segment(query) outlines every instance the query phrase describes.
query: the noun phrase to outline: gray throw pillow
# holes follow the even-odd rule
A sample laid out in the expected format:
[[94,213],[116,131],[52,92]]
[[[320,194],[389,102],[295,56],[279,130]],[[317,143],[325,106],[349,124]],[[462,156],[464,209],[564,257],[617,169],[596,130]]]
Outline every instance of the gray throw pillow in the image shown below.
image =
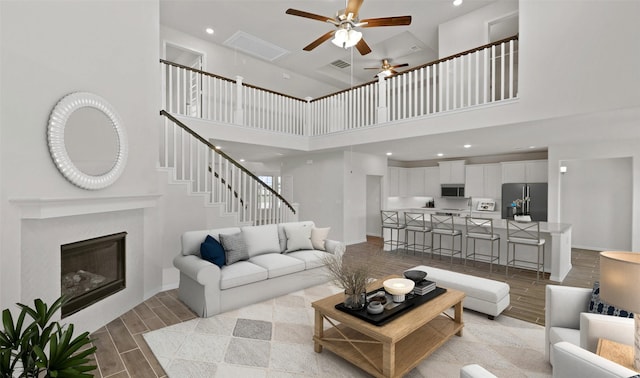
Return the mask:
[[248,260],[249,256],[248,251],[245,245],[244,238],[241,232],[234,234],[219,234],[220,241],[225,251],[226,261],[226,265],[230,265],[238,261],[244,260]]

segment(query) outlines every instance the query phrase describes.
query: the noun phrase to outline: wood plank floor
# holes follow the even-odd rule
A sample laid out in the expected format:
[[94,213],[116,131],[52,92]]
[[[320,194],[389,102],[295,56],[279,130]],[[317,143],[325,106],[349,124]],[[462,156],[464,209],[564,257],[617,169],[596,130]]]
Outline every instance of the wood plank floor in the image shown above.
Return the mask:
[[[99,368],[92,373],[97,377],[121,378],[128,377],[166,377],[166,374],[148,347],[142,336],[146,332],[195,318],[195,314],[177,299],[177,289],[160,293],[140,304],[90,335],[98,349],[94,358]],[[466,265],[459,259],[454,259],[452,266],[448,257],[431,259],[428,253],[424,256],[403,251],[382,252],[382,242],[381,238],[369,237],[367,242],[348,246],[345,259],[370,259],[373,254],[384,254],[383,263],[377,263],[374,270],[375,279],[391,274],[399,274],[406,269],[422,264],[506,282],[511,286],[511,305],[502,314],[544,326],[544,300],[546,284],[561,284],[549,281],[547,276],[536,283],[535,272],[518,269],[510,269],[508,278],[503,267],[495,267],[490,275],[488,264],[479,262],[474,265],[470,262]],[[584,287],[591,287],[599,275],[599,254],[595,251],[572,249],[572,269],[562,285]]]

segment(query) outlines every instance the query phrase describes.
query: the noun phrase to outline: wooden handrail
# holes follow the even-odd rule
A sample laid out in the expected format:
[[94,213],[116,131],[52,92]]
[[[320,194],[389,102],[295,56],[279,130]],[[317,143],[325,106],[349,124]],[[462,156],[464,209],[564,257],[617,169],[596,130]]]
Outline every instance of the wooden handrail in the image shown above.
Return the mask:
[[216,149],[214,145],[191,129],[169,113],[162,109],[159,114],[166,117],[195,138],[204,144],[216,153],[217,153],[229,161],[243,172],[256,181],[268,191],[275,195],[279,199],[295,214],[295,210],[291,204],[272,188],[251,172],[239,163],[222,151]]
[[[407,70],[400,73],[396,76],[402,75],[412,71],[418,70],[423,68],[441,63],[445,61],[454,59],[459,57],[465,55],[479,51],[489,47],[513,40],[518,40],[519,36],[517,33],[516,35],[509,37],[474,48],[439,59]],[[237,82],[234,80],[183,65],[162,59],[159,62],[169,65],[184,69],[201,74],[223,80],[235,83]],[[368,82],[326,95],[310,100],[310,102],[316,102],[330,97],[366,86],[377,82],[377,80],[373,80]],[[248,84],[244,83],[242,85],[246,87],[263,91],[295,100],[303,102],[308,102],[304,99],[301,99],[296,97]],[[391,77],[387,77],[385,80],[389,79]]]
[[[464,55],[470,54],[484,49],[489,47],[513,40],[518,40],[518,34],[498,41],[487,44],[468,50],[443,58],[400,72],[397,76],[403,75],[409,72],[421,69],[423,68],[441,63],[445,61],[454,59]],[[312,100],[309,102],[314,102],[356,89],[361,87],[370,85],[377,82],[379,80],[375,80],[368,82],[352,87],[330,94]],[[390,79],[388,76],[385,80]]]
[[[160,62],[168,65],[183,69],[200,74],[211,77],[231,82],[236,84],[236,80],[217,75],[204,71],[200,70],[173,62],[162,59],[160,59]],[[293,96],[281,93],[275,91],[245,83],[242,83],[243,86],[254,89],[263,91],[280,96],[281,96],[298,101],[304,102],[306,103],[308,101]]]

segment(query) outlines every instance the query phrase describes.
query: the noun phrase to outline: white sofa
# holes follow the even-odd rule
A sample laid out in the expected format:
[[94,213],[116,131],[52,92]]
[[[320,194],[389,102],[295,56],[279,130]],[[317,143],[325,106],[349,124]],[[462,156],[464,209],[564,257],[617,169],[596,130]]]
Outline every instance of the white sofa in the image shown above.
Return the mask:
[[556,343],[565,341],[580,347],[590,352],[595,352],[599,338],[604,338],[624,344],[634,345],[634,320],[630,318],[624,318],[587,312],[593,289],[553,285],[547,285],[545,300],[545,357],[555,367],[555,360],[552,347]]
[[585,378],[629,378],[637,375],[636,372],[616,363],[606,359],[566,341],[554,344],[552,348],[555,361],[553,368],[553,377],[558,378],[576,377]]
[[[173,259],[174,266],[180,270],[179,298],[201,317],[207,317],[326,282],[330,279],[324,268],[323,255],[329,253],[341,256],[345,250],[345,245],[339,241],[325,240],[324,245],[326,251],[315,249],[298,250],[286,253],[288,240],[285,227],[298,225],[311,228],[315,226],[311,221],[266,225],[191,231],[182,234],[182,246],[180,254]],[[200,257],[200,246],[208,234],[220,242],[220,235],[230,235],[242,232],[249,259],[220,267]]]

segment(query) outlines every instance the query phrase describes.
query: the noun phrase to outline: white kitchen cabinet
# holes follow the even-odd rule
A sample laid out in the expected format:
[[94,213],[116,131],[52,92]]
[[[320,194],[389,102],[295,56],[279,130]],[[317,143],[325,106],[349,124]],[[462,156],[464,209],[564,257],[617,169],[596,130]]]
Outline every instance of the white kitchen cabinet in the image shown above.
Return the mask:
[[424,170],[424,185],[425,195],[431,197],[440,197],[441,190],[440,179],[439,167],[425,167]]
[[506,162],[502,163],[502,177],[503,183],[541,183],[548,182],[547,160],[531,160],[533,161],[528,161]]
[[420,168],[407,168],[408,178],[408,183],[407,196],[425,196],[425,177],[424,168],[420,167]]
[[465,168],[465,196],[484,198],[500,198],[501,194],[501,168],[500,164],[480,164],[476,165],[467,165]]
[[399,172],[400,168],[396,167],[388,167],[387,181],[388,189],[388,196],[393,197],[399,196],[400,191],[399,186]]
[[408,179],[409,173],[407,168],[398,168],[399,172],[399,180],[398,178],[399,191],[398,195],[401,197],[407,197],[409,192],[408,187]]
[[457,161],[447,161],[439,162],[440,176],[440,184],[465,184],[465,160],[459,160]]

